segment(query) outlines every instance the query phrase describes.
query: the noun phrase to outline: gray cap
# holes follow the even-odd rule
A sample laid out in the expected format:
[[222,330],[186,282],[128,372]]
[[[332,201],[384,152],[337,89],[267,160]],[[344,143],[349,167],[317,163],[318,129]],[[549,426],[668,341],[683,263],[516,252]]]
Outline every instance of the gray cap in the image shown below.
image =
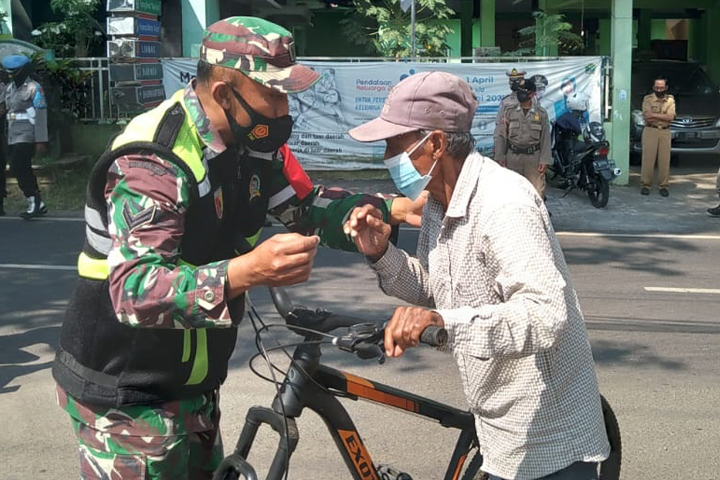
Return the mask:
[[350,136],[361,142],[372,142],[419,130],[441,130],[447,132],[469,132],[478,102],[470,86],[457,76],[444,72],[435,71],[415,74],[401,81],[390,91],[379,117],[349,131]]

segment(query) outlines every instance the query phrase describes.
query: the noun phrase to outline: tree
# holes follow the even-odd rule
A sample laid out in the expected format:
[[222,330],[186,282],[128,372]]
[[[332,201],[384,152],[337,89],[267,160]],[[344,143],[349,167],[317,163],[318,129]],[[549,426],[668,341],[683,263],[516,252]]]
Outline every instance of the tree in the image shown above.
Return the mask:
[[537,11],[532,14],[536,21],[536,25],[523,28],[517,31],[521,38],[519,45],[520,49],[506,53],[513,56],[536,55],[538,51],[544,51],[551,47],[557,46],[559,55],[571,55],[581,52],[584,42],[582,37],[572,32],[572,24],[565,21],[565,16],[561,14],[547,14],[541,11]]
[[[411,23],[410,12],[404,12],[400,5],[400,0],[383,0],[379,2],[371,0],[354,0],[355,11],[340,22],[352,42],[363,46],[370,52],[379,54],[386,57],[407,58],[411,56]],[[449,19],[455,12],[446,5],[445,0],[416,0],[417,5],[415,34],[416,48],[416,55],[426,57],[445,57],[449,48],[446,39],[447,35],[453,32],[447,25],[433,20]]]
[[50,5],[53,11],[64,15],[63,21],[45,23],[31,33],[35,36],[34,43],[43,48],[54,50],[58,57],[86,57],[92,45],[98,41],[102,41],[104,34],[104,27],[92,16],[100,5],[100,0],[51,0]]

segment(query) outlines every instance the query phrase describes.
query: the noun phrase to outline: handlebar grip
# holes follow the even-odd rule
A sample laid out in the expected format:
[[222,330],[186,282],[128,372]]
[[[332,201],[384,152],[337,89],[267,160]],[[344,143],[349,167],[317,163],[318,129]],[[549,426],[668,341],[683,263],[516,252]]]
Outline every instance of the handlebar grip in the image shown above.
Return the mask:
[[442,347],[447,343],[448,339],[448,334],[445,328],[441,327],[433,326],[428,326],[422,333],[420,337],[420,342],[431,346],[438,347]]

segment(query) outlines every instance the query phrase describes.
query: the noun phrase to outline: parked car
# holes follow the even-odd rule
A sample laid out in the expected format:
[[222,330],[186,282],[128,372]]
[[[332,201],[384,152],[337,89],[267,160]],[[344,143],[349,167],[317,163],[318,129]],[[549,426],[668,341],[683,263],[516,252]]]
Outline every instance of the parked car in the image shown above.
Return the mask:
[[631,153],[638,154],[642,152],[641,138],[645,122],[641,110],[643,97],[651,92],[654,80],[660,74],[668,79],[668,90],[676,99],[676,119],[671,123],[672,143],[672,153],[675,158],[679,154],[697,154],[720,153],[720,90],[712,82],[698,63],[670,61],[633,62],[631,103],[632,109],[631,142]]

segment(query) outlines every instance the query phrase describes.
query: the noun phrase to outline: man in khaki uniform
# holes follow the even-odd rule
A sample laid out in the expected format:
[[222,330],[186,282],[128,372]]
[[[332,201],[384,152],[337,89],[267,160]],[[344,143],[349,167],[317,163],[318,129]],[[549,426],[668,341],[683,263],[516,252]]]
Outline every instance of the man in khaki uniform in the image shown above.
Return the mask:
[[[526,74],[526,71],[514,68],[506,72],[509,82],[511,93],[503,97],[501,101],[496,120],[496,123],[500,119],[504,111],[508,108],[515,108],[518,104],[517,89],[521,81],[523,81]],[[537,105],[537,98],[533,95],[533,106]]]
[[522,175],[532,183],[540,197],[544,199],[545,185],[545,173],[547,166],[552,163],[550,147],[549,122],[546,110],[532,101],[537,87],[532,80],[528,79],[520,82],[517,92],[518,104],[513,107],[506,108],[496,124],[494,136],[495,152],[495,160],[500,164]]
[[659,76],[654,83],[654,93],[644,97],[642,109],[645,120],[645,127],[643,131],[642,140],[641,195],[649,195],[652,184],[656,160],[658,165],[660,196],[668,197],[669,174],[671,151],[671,140],[670,123],[675,117],[676,106],[674,96],[667,94],[667,80]]

